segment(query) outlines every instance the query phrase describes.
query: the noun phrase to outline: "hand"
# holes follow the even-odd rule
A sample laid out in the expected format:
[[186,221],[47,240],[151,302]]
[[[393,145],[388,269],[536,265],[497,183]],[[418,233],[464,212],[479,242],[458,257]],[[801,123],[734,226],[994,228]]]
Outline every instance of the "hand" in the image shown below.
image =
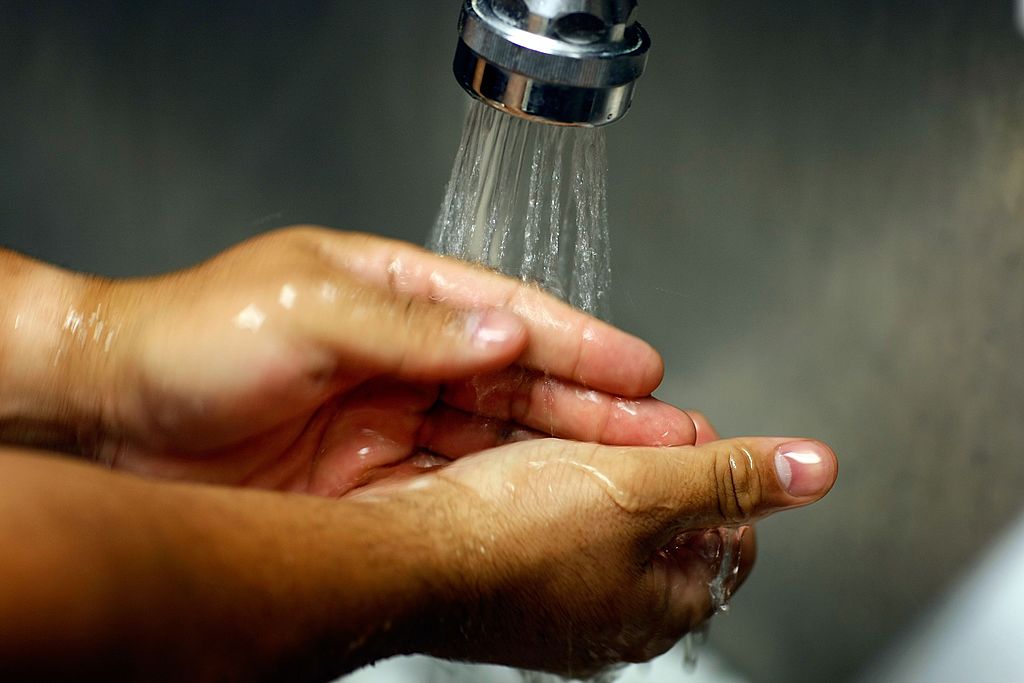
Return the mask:
[[[410,478],[390,477],[336,500],[225,487],[166,483],[102,470],[79,462],[0,449],[0,540],[10,551],[0,565],[0,618],[17,626],[0,639],[0,669],[13,678],[125,680],[252,680],[256,679],[327,680],[378,659],[411,651],[585,676],[615,661],[653,658],[708,615],[711,573],[700,546],[677,540],[691,530],[748,522],[774,510],[800,506],[823,496],[834,480],[837,463],[828,448],[813,442],[754,438],[678,448],[616,448],[546,439],[507,445]],[[747,546],[740,567],[750,564]]]
[[73,364],[70,404],[78,406],[75,431],[89,454],[118,468],[154,476],[339,496],[385,473],[428,467],[503,443],[546,435],[611,444],[669,445],[694,443],[704,422],[647,397],[662,379],[662,360],[646,343],[585,315],[520,282],[389,240],[312,228],[279,231],[242,244],[194,268],[158,278],[122,281],[91,281],[63,318],[61,353]]
[[[809,504],[827,493],[834,482],[838,465],[830,448],[817,442],[766,438],[748,438],[680,448],[613,448],[548,439],[516,444],[459,460],[449,467],[401,482],[391,481],[362,489],[347,499],[371,506],[385,504],[390,514],[416,530],[418,541],[409,547],[409,553],[434,553],[437,570],[438,613],[420,621],[418,651],[449,658],[498,663],[584,678],[619,661],[645,661],[665,651],[711,613],[708,585],[717,568],[708,563],[698,543],[673,542],[692,530],[747,524],[772,512]],[[753,548],[749,535],[741,555],[741,579],[749,571]]]

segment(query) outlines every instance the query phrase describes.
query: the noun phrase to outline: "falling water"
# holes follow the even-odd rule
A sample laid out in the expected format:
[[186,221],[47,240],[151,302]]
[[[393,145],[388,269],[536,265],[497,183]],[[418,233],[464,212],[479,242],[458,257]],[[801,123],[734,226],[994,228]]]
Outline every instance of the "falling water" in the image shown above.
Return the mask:
[[[429,242],[430,248],[439,253],[483,264],[524,281],[534,283],[581,310],[603,318],[608,318],[610,283],[609,235],[606,200],[607,156],[604,129],[543,125],[508,115],[474,100],[468,112],[445,196]],[[702,532],[716,540],[714,556],[706,558],[718,571],[708,588],[715,613],[724,612],[736,580],[740,532],[732,528]],[[706,628],[687,637],[684,647],[687,668],[695,666],[698,647],[706,638]],[[544,683],[561,679],[534,672],[522,672],[523,683]],[[597,683],[614,681],[615,670],[592,680]]]
[[610,281],[609,238],[606,199],[607,156],[603,129],[544,125],[510,116],[474,100],[469,111],[445,196],[429,245],[439,253],[482,263],[509,275],[536,284],[583,311],[607,318]]
[[[697,532],[704,537],[705,559],[710,567],[716,568],[716,572],[709,584],[709,593],[713,614],[723,614],[729,611],[729,601],[736,587],[739,573],[741,541],[749,529],[748,525],[738,527],[724,527]],[[689,672],[696,668],[700,649],[707,643],[710,622],[705,622],[696,629],[687,634],[683,640],[684,666]]]

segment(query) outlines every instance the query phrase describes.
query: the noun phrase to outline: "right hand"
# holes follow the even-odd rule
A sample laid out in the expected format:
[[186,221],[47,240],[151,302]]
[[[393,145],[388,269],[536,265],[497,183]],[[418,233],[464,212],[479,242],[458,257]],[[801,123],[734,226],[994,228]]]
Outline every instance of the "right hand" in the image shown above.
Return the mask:
[[12,256],[38,283],[0,308],[0,324],[20,331],[0,339],[0,440],[81,452],[115,468],[151,477],[339,496],[402,463],[419,462],[424,450],[448,459],[537,434],[617,445],[691,445],[702,435],[694,417],[649,397],[662,379],[663,361],[646,342],[575,310],[533,286],[393,240],[301,226],[259,236],[192,268],[150,279],[100,280],[68,274]]
[[[432,558],[436,613],[419,628],[416,650],[441,657],[502,664],[582,677],[620,661],[645,661],[667,650],[711,613],[708,585],[716,570],[694,545],[672,543],[687,531],[746,524],[773,512],[806,505],[823,497],[834,483],[838,466],[833,452],[820,442],[773,438],[743,438],[675,448],[619,448],[546,439],[518,443],[463,458],[445,468],[407,478],[391,478],[357,491],[348,500],[387,506],[390,515],[401,515],[416,532],[416,552]],[[752,547],[748,543],[741,560],[741,578],[749,569]]]

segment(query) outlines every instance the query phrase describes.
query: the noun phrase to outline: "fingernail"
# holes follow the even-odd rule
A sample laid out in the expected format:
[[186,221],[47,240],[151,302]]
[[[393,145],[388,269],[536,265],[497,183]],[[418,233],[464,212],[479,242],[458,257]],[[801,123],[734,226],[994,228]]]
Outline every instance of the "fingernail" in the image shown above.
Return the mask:
[[798,441],[784,444],[778,448],[775,457],[775,467],[780,484],[791,496],[804,497],[822,493],[831,483],[834,476],[835,464],[834,457],[828,447],[816,441]]
[[523,333],[524,325],[517,316],[499,309],[492,309],[484,311],[471,313],[467,321],[467,327],[473,346],[480,349],[488,349],[495,346],[507,344],[511,340]]

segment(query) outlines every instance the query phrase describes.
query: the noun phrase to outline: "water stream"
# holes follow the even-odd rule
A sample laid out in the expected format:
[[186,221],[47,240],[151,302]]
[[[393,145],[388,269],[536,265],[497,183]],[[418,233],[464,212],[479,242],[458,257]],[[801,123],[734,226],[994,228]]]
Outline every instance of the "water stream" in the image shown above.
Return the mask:
[[[474,100],[470,106],[442,206],[429,241],[430,248],[439,253],[482,264],[537,285],[586,312],[607,319],[609,315],[610,271],[610,247],[606,199],[607,181],[607,155],[604,129],[545,125],[518,119]],[[713,556],[706,559],[718,571],[708,587],[715,614],[726,611],[738,568],[740,529],[720,529],[701,532],[712,540]],[[698,649],[706,639],[706,627],[685,637],[685,665],[690,670],[696,665]],[[547,683],[560,678],[534,672],[522,672],[523,683]],[[610,683],[615,680],[615,670],[591,680],[595,683]]]
[[469,111],[446,193],[428,246],[436,252],[486,264],[506,274],[536,284],[583,311],[607,318],[610,283],[609,235],[606,202],[607,154],[603,129],[543,125],[512,117],[474,100]]

